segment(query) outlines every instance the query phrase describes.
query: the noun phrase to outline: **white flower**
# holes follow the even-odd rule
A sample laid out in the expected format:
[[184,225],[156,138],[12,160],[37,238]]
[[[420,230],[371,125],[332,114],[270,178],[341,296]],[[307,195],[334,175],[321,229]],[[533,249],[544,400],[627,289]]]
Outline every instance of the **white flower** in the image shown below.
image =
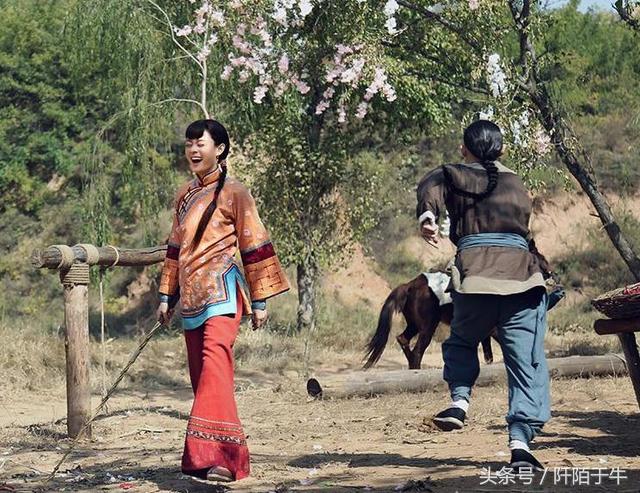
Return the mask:
[[230,65],[226,65],[222,71],[221,75],[220,73],[220,78],[223,80],[229,80],[231,77],[232,72],[233,74],[233,67]]
[[494,53],[488,57],[487,66],[487,80],[493,96],[498,97],[504,94],[507,89],[507,78],[500,64],[500,56]]
[[468,5],[470,10],[474,10],[478,9],[480,4],[479,0],[468,0]]
[[510,127],[513,138],[514,144],[520,146],[525,144],[525,138],[523,135],[523,131],[526,130],[529,125],[529,115],[527,110],[524,110],[518,118],[511,123]]
[[398,32],[397,29],[397,25],[395,17],[389,17],[385,23],[385,27],[386,27],[389,34],[395,34]]
[[338,122],[340,123],[344,123],[346,120],[346,112],[344,106],[340,106],[338,109]]
[[267,87],[265,86],[257,86],[253,92],[253,101],[258,104],[261,104],[263,99],[267,94]]
[[396,0],[388,0],[385,5],[384,10],[385,15],[388,17],[393,16],[399,8],[399,5]]
[[305,17],[312,12],[313,8],[313,6],[310,1],[311,0],[300,0],[299,5],[300,14],[303,18]]
[[492,106],[488,106],[488,107],[484,109],[479,112],[479,119],[486,120],[492,120],[494,116],[494,109]]
[[366,102],[362,102],[358,105],[356,113],[356,118],[361,119],[362,119],[366,116],[368,109],[368,105]]
[[287,25],[287,12],[285,8],[281,6],[277,6],[272,15],[272,18],[277,22],[286,27]]
[[209,55],[211,52],[210,45],[206,44],[200,51],[197,55],[197,59],[201,61],[201,62],[205,60]]

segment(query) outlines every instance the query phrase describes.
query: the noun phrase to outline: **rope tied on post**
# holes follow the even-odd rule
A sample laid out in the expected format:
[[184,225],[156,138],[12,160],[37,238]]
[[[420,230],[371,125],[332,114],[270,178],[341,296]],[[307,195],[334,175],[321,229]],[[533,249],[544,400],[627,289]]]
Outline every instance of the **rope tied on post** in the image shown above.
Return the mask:
[[56,269],[61,270],[66,270],[71,267],[75,260],[75,255],[71,247],[67,245],[60,244],[58,245],[53,245],[52,247],[57,249],[61,254],[62,258],[56,268]]
[[114,263],[107,267],[113,267],[117,265],[120,259],[120,254],[118,250],[115,246],[111,245],[107,245],[104,247],[110,248],[115,252],[115,256],[116,256]]
[[90,265],[94,265],[98,263],[100,258],[100,254],[97,247],[91,244],[82,243],[75,246],[82,248],[86,254],[86,263]]
[[89,265],[83,262],[74,262],[67,268],[60,269],[60,279],[63,286],[88,285],[90,281]]

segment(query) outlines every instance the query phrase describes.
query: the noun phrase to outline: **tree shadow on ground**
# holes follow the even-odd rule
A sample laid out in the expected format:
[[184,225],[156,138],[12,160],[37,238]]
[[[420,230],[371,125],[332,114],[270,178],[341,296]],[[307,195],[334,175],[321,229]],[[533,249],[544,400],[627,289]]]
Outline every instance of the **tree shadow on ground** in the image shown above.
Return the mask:
[[590,412],[568,411],[555,412],[555,416],[566,419],[572,428],[580,428],[597,431],[603,434],[599,436],[582,437],[568,434],[558,434],[552,439],[545,442],[545,446],[566,448],[575,453],[583,455],[613,455],[623,457],[640,457],[640,414],[629,415],[613,411],[596,411]]
[[[397,454],[356,453],[303,455],[288,461],[287,466],[306,468],[310,465],[321,465],[326,462],[347,464],[349,469],[332,473],[320,471],[307,481],[284,477],[280,482],[266,483],[257,478],[228,485],[208,483],[181,474],[178,463],[169,466],[151,467],[135,463],[142,458],[124,448],[122,454],[130,453],[126,458],[79,468],[63,469],[63,473],[47,484],[43,484],[44,477],[35,478],[33,474],[14,475],[6,484],[15,487],[15,491],[51,492],[65,490],[70,491],[95,491],[101,489],[122,489],[144,487],[151,483],[161,491],[200,493],[204,492],[219,493],[230,491],[250,491],[286,493],[295,491],[316,492],[351,492],[368,491],[376,493],[389,492],[423,492],[452,493],[456,491],[493,492],[569,492],[610,491],[629,492],[638,490],[632,487],[640,482],[640,470],[628,470],[619,484],[605,477],[601,485],[582,485],[578,488],[569,474],[566,484],[554,477],[554,472],[535,474],[528,485],[523,478],[513,478],[507,483],[499,483],[495,474],[505,463],[479,462],[457,459],[447,460],[407,457]],[[351,468],[366,468],[370,466],[386,466],[391,467],[386,474],[369,476],[361,471],[350,473]],[[256,454],[254,463],[282,463],[282,457]],[[399,476],[393,467],[416,467],[414,478],[407,479],[406,473]],[[494,481],[490,482],[483,478],[483,471],[490,467],[494,475]],[[434,478],[432,474],[447,472],[454,471],[452,477]]]

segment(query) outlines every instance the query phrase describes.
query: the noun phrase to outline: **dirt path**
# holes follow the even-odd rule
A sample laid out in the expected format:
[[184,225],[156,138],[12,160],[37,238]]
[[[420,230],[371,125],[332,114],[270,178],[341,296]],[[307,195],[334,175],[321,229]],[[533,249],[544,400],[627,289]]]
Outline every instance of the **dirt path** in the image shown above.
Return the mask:
[[[252,477],[224,488],[183,477],[178,469],[191,396],[188,386],[144,393],[128,391],[113,397],[108,413],[96,422],[93,442],[79,447],[62,469],[65,473],[44,489],[38,485],[39,471],[49,472],[66,446],[63,395],[4,395],[0,401],[0,482],[19,491],[121,491],[128,489],[141,492],[284,491],[388,491],[459,492],[476,491],[638,491],[640,476],[640,415],[628,378],[600,379],[554,381],[552,387],[554,417],[536,443],[539,457],[550,469],[539,486],[526,486],[522,480],[507,485],[489,483],[488,467],[491,471],[491,481],[498,483],[497,472],[508,460],[505,429],[506,388],[502,387],[479,388],[474,396],[468,426],[461,432],[441,433],[422,421],[440,410],[447,396],[435,393],[390,395],[367,399],[357,398],[338,401],[309,401],[304,394],[304,382],[300,379],[244,386],[238,395],[238,403],[252,453]],[[590,476],[590,486],[578,486],[572,468]],[[618,467],[628,476],[618,484],[610,477],[611,469]],[[594,485],[598,468],[602,471],[601,486]],[[437,355],[431,354],[428,361],[437,361]]]

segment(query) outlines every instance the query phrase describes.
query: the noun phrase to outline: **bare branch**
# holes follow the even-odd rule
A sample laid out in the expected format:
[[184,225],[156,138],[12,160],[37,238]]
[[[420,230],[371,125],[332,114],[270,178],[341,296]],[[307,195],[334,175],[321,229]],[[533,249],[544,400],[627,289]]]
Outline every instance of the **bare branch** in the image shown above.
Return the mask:
[[169,28],[172,40],[176,46],[180,49],[199,66],[202,71],[202,65],[200,61],[179,42],[175,36],[174,27],[175,27],[171,21],[166,11],[163,9],[156,3],[152,0],[146,0],[151,4],[163,15]]

